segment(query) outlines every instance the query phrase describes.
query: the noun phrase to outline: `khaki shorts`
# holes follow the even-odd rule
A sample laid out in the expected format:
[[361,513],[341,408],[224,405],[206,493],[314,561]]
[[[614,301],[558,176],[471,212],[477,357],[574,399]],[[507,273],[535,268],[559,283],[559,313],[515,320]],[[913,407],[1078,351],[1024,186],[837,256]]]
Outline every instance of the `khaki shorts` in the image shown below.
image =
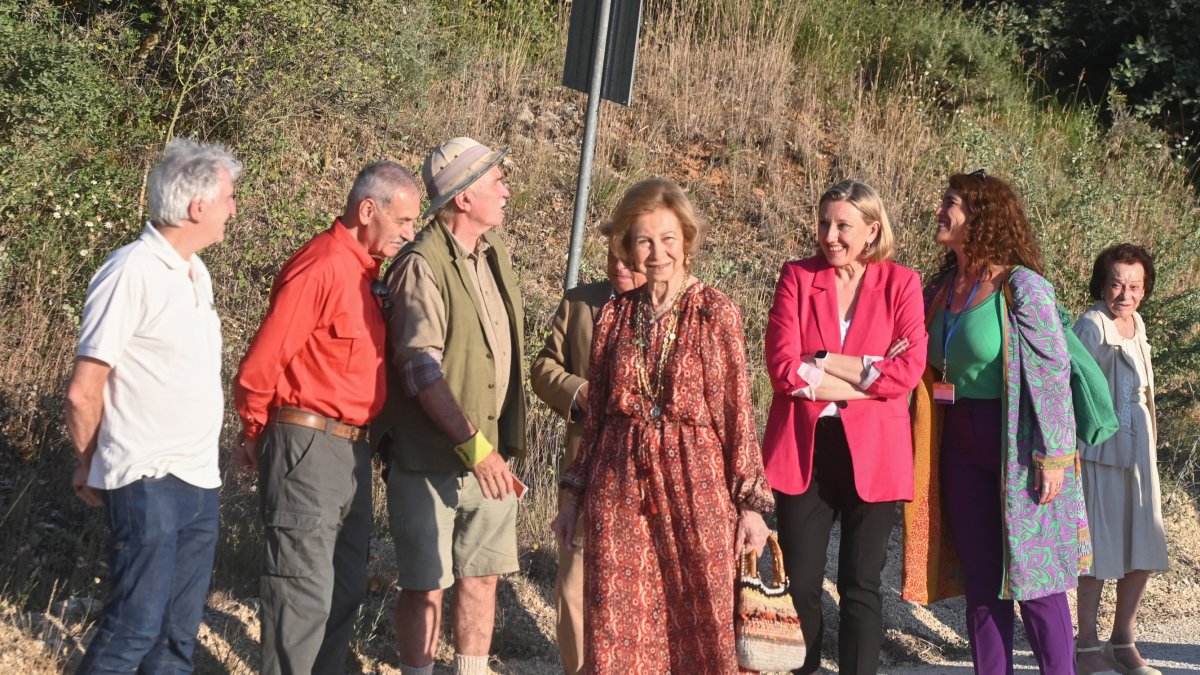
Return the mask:
[[519,569],[516,540],[516,520],[518,505],[515,495],[510,494],[503,500],[485,499],[473,473],[412,472],[400,470],[393,466],[389,472],[387,483],[387,498],[390,527],[395,543],[398,572],[397,585],[403,589],[423,591],[449,588],[458,578],[490,576],[514,572]]

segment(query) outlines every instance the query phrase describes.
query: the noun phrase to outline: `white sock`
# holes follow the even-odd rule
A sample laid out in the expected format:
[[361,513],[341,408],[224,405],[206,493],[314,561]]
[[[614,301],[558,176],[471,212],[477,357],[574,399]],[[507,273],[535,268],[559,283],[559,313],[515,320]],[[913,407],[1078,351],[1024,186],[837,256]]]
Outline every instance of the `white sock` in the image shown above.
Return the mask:
[[490,675],[490,670],[488,666],[488,656],[468,656],[460,654],[455,654],[455,671],[456,675]]
[[399,667],[401,675],[432,675],[433,673],[434,664],[432,663],[424,667],[416,667],[410,666],[400,663]]

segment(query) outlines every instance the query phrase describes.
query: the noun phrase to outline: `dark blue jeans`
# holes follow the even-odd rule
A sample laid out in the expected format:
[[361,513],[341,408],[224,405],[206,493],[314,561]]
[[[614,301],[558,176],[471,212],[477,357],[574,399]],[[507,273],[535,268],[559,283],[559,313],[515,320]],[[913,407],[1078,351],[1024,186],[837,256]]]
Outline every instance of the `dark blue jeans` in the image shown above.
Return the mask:
[[102,622],[80,665],[78,673],[190,673],[193,669],[192,655],[210,581],[218,533],[218,489],[202,489],[169,475],[156,479],[142,479],[118,489],[103,492],[111,531],[108,552],[112,580]]

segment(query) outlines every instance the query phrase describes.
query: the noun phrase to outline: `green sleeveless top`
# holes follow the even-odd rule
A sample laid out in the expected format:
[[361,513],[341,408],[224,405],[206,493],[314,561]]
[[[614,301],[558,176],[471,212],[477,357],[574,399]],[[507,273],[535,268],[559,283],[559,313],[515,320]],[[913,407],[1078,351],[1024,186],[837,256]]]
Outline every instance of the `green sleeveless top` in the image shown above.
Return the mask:
[[945,305],[937,309],[929,326],[928,362],[940,374],[943,367],[944,335],[945,328],[954,326],[949,347],[949,359],[946,364],[947,380],[955,386],[955,398],[960,399],[1000,399],[1004,392],[1003,333],[1002,313],[1004,308],[1000,292],[996,291],[979,304],[963,312],[950,314],[944,319]]

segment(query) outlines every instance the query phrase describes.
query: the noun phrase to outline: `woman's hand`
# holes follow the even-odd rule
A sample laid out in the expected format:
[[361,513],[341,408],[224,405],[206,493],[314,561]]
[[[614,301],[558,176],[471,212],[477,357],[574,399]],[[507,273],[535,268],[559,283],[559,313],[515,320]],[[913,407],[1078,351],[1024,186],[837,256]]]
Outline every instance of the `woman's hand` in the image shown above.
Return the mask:
[[1035,472],[1035,482],[1034,489],[1040,493],[1040,499],[1039,504],[1047,504],[1053,500],[1061,491],[1065,480],[1065,469],[1037,469]]
[[891,358],[898,356],[904,352],[909,348],[910,344],[907,337],[901,336],[894,341],[889,347],[885,355],[886,357]]
[[558,513],[552,522],[550,527],[560,548],[571,550],[575,548],[576,527],[578,520],[579,505],[577,500],[569,498],[562,501]]
[[761,555],[766,544],[770,531],[761,514],[752,510],[742,510],[739,515],[735,537],[736,549],[739,555],[748,550],[752,550],[757,554]]

